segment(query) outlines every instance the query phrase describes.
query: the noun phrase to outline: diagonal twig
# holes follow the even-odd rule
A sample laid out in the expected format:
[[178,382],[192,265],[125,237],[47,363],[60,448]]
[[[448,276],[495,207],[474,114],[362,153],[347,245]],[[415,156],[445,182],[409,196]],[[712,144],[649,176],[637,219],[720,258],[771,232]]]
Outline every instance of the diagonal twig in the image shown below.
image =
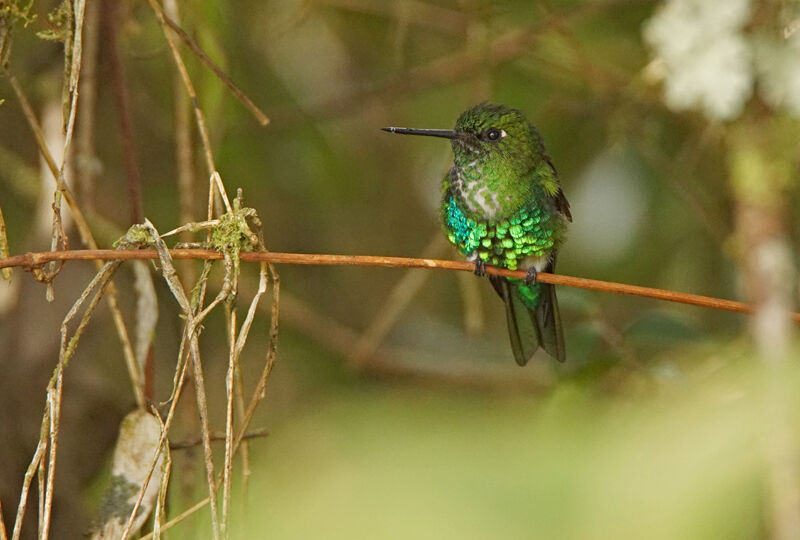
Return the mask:
[[228,75],[224,73],[221,68],[215,64],[202,49],[178,24],[165,14],[160,5],[154,3],[153,8],[161,14],[165,23],[192,51],[199,59],[209,67],[212,71],[229,89],[234,95],[248,110],[262,126],[268,125],[270,121],[263,111],[240,89],[235,85]]
[[164,12],[157,0],[148,0],[148,2],[155,13],[161,25],[175,64],[183,82],[194,112],[197,125],[204,151],[205,159],[209,174],[211,174],[216,171],[210,139],[205,121],[205,116],[200,107],[196,91],[189,75],[185,64],[182,59],[171,33]]

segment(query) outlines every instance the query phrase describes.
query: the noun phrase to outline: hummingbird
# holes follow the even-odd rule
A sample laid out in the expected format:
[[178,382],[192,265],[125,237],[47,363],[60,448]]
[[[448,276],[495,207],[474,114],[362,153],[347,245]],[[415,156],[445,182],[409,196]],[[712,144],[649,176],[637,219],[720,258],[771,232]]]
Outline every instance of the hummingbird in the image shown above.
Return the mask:
[[542,136],[520,111],[503,105],[482,103],[467,110],[460,115],[453,130],[388,127],[382,129],[391,133],[437,137],[450,139],[454,157],[453,165],[442,183],[441,219],[447,239],[474,265],[474,273],[479,276],[486,275],[486,264],[513,270],[526,269],[525,279],[488,275],[492,286],[504,302],[511,347],[516,363],[524,367],[539,347],[562,363],[565,359],[564,334],[554,285],[537,282],[537,272],[554,272],[557,252],[564,240],[568,223],[572,221],[569,204],[561,188],[557,172],[546,151]]

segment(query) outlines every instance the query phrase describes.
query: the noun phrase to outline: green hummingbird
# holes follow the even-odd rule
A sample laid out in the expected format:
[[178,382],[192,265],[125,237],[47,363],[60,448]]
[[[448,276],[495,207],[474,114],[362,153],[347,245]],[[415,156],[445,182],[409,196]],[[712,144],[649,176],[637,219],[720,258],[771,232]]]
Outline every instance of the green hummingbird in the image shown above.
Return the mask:
[[511,345],[516,362],[521,366],[526,364],[539,347],[561,362],[565,359],[564,335],[554,285],[537,282],[537,272],[554,272],[557,252],[564,240],[568,222],[572,221],[569,204],[561,188],[556,170],[547,154],[542,137],[520,111],[501,105],[483,103],[462,112],[453,130],[422,129],[391,127],[382,128],[391,133],[440,137],[451,140],[454,162],[442,185],[441,217],[447,237],[475,266],[475,275],[485,275],[485,266],[489,264],[513,270],[526,269],[525,280],[490,275],[489,279],[495,290],[504,301]]

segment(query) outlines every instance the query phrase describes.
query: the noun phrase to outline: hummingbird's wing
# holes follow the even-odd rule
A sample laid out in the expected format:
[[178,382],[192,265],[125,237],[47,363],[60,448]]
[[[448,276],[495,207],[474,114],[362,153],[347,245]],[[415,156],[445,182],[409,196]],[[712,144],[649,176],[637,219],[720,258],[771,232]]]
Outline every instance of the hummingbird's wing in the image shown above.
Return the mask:
[[572,218],[570,210],[570,206],[560,186],[554,198],[554,204],[556,209],[570,222],[572,222]]
[[567,221],[572,221],[572,218],[570,210],[570,205],[563,192],[558,181],[558,173],[549,156],[545,156],[545,160],[551,169],[553,177],[556,181],[557,189],[552,197],[555,209],[563,215]]

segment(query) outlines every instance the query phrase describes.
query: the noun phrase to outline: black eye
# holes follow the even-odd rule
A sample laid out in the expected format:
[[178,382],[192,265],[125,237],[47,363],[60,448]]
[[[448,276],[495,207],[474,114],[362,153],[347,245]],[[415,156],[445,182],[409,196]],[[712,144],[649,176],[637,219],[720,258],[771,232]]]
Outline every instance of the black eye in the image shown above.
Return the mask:
[[485,138],[490,141],[496,141],[500,139],[501,137],[501,132],[499,129],[495,128],[489,128],[485,133]]

